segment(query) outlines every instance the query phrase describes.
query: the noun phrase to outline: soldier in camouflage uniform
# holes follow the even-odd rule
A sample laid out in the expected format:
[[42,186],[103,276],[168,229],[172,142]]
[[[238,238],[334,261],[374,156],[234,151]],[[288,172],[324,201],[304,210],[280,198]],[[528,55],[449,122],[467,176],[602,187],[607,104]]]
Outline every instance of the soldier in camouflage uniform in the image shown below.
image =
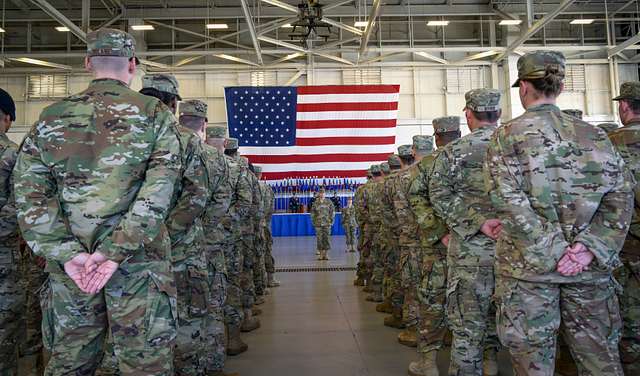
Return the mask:
[[621,265],[619,255],[630,223],[633,205],[633,177],[624,169],[624,161],[602,130],[561,112],[555,103],[562,90],[565,71],[565,58],[559,51],[530,52],[518,60],[518,79],[514,85],[519,88],[520,99],[527,112],[497,129],[491,139],[486,158],[486,179],[493,205],[503,226],[496,245],[495,264],[497,309],[497,331],[502,344],[510,350],[515,374],[553,375],[556,349],[556,335],[560,330],[577,364],[579,373],[587,375],[622,375],[618,346],[621,322],[613,270]]
[[620,345],[620,355],[623,368],[626,375],[633,375],[640,374],[640,195],[638,183],[640,179],[640,82],[628,82],[621,85],[619,96],[614,99],[619,103],[619,113],[624,127],[613,132],[609,136],[613,144],[617,148],[625,162],[625,166],[635,178],[634,190],[635,194],[634,209],[630,228],[620,255],[623,266],[616,271],[616,277],[623,287],[622,292],[619,296],[621,313],[623,324]]
[[331,232],[331,228],[334,222],[335,216],[335,207],[331,201],[325,197],[325,189],[321,188],[311,210],[311,218],[316,234],[317,242],[318,260],[329,260],[328,253],[331,248],[330,244]]
[[18,345],[20,338],[20,319],[24,309],[24,291],[20,285],[19,268],[19,239],[12,184],[12,173],[16,160],[18,146],[8,138],[6,134],[15,119],[15,104],[11,96],[5,91],[0,88],[0,228],[1,245],[0,250],[0,375],[17,375],[17,367]]
[[371,169],[373,176],[373,180],[370,185],[367,196],[367,213],[370,221],[371,241],[371,249],[368,264],[367,262],[368,272],[371,277],[371,285],[370,289],[371,293],[365,300],[378,303],[383,302],[382,290],[383,276],[384,274],[378,262],[380,254],[383,250],[380,230],[382,226],[381,194],[384,176],[383,177],[381,165],[372,165]]
[[446,248],[449,236],[446,224],[436,213],[432,203],[429,188],[434,162],[440,149],[460,137],[460,118],[455,116],[438,118],[433,120],[435,142],[438,147],[438,151],[422,158],[417,165],[419,170],[409,189],[409,201],[417,222],[420,239],[420,253],[421,267],[417,295],[419,306],[418,341],[418,349],[419,361],[410,363],[408,372],[410,376],[439,375],[436,363],[437,351],[443,348],[447,329],[445,308],[447,281]]
[[566,110],[562,110],[562,112],[568,115],[576,118],[582,120],[583,118],[583,111],[578,109],[564,109]]
[[618,129],[618,124],[616,123],[601,123],[597,125],[597,126],[602,129],[608,134]]
[[371,171],[371,167],[367,171],[367,182],[359,186],[356,190],[353,201],[354,201],[355,215],[359,232],[357,247],[359,254],[359,260],[357,265],[356,278],[354,281],[354,285],[359,286],[366,286],[370,285],[370,276],[367,272],[366,263],[370,255],[371,232],[369,229],[369,220],[367,214],[367,191],[373,177]]
[[[453,335],[449,375],[497,375],[497,354],[498,342],[495,326],[495,307],[492,303],[495,282],[493,270],[495,242],[500,225],[485,189],[483,171],[484,157],[491,136],[501,115],[500,104],[500,91],[492,89],[476,89],[465,93],[466,104],[465,113],[471,134],[450,143],[439,152],[434,164],[429,187],[430,198],[436,213],[444,220],[451,232],[451,237],[447,250],[447,314],[449,326]],[[483,351],[486,358],[483,364]]]
[[356,209],[353,205],[353,200],[350,196],[347,200],[347,203],[345,207],[341,209],[342,219],[342,225],[345,233],[347,246],[345,252],[355,252],[357,224],[356,215]]
[[176,289],[171,269],[170,238],[165,223],[180,170],[180,143],[177,135],[175,118],[167,107],[155,98],[139,94],[127,88],[136,71],[135,42],[131,36],[119,30],[102,29],[87,34],[88,48],[87,68],[97,77],[86,90],[54,104],[45,109],[24,140],[15,168],[15,187],[19,223],[25,239],[35,254],[46,258],[49,277],[47,289],[42,293],[44,340],[52,355],[46,370],[47,375],[70,374],[93,374],[103,356],[105,338],[109,330],[113,339],[120,372],[124,375],[173,375],[173,347],[176,334]]
[[265,270],[267,274],[266,283],[266,287],[280,287],[280,282],[274,279],[275,269],[275,262],[272,253],[272,248],[273,242],[271,230],[271,222],[274,210],[275,195],[270,185],[265,182],[261,181],[262,177],[262,168],[258,166],[254,166],[260,185],[263,208],[263,219],[261,222],[262,229],[261,230],[265,252]]
[[255,289],[255,305],[260,305],[265,303],[264,296],[267,293],[266,288],[266,272],[265,255],[266,251],[264,234],[263,232],[265,216],[265,210],[262,190],[256,169],[256,167],[249,163],[250,175],[252,185],[253,201],[254,205],[253,212],[253,226],[254,230],[253,235],[253,282]]

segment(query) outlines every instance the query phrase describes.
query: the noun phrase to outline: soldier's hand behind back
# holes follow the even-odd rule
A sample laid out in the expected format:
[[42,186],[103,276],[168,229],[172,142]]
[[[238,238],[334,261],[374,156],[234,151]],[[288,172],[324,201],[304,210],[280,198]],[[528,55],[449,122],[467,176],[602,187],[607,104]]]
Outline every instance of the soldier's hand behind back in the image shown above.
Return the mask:
[[483,224],[480,229],[481,232],[487,236],[493,239],[497,239],[502,229],[502,225],[500,220],[498,219],[487,219]]
[[85,293],[94,294],[98,292],[103,288],[113,275],[118,268],[119,264],[106,258],[101,252],[95,252],[88,258],[84,265],[86,273],[92,277],[87,281]]
[[64,264],[64,268],[65,272],[74,282],[78,287],[82,291],[86,292],[87,276],[85,265],[86,261],[90,258],[90,254],[86,253],[80,253]]

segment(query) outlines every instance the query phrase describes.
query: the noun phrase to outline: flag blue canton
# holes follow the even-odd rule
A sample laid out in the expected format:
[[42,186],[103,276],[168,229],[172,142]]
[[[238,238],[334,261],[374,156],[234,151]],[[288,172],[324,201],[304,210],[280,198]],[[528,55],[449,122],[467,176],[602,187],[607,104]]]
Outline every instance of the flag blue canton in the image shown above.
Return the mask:
[[228,124],[230,137],[237,138],[240,146],[294,146],[296,139],[296,115],[297,95],[296,88],[292,87],[227,87],[225,91]]

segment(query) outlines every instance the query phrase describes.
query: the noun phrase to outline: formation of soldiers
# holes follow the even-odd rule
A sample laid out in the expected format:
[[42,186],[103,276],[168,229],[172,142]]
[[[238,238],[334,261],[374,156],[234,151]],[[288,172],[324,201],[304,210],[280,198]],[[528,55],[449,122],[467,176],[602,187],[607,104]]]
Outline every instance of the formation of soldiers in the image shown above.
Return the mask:
[[[64,375],[224,375],[225,355],[237,355],[249,349],[239,335],[261,327],[257,317],[270,287],[276,287],[270,225],[274,199],[271,187],[260,181],[261,171],[238,154],[238,140],[227,137],[227,127],[207,127],[207,104],[199,100],[182,100],[175,77],[159,74],[143,76],[140,94],[128,88],[136,72],[135,40],[125,32],[107,28],[89,33],[86,66],[96,77],[86,90],[47,107],[18,148],[5,134],[15,119],[15,105],[7,92],[0,91],[0,213],[1,217],[0,268],[0,375],[17,375],[17,355],[29,357],[28,363],[36,365],[29,374]],[[42,348],[51,358],[44,362]],[[28,246],[19,248],[21,237]]]
[[519,58],[517,86],[525,114],[498,126],[501,115],[499,90],[477,89],[466,93],[464,113],[471,133],[461,138],[460,117],[444,117],[433,120],[434,136],[414,135],[412,145],[403,145],[383,164],[370,166],[367,183],[357,190],[354,197],[356,216],[361,235],[358,240],[360,256],[355,283],[369,293],[367,300],[378,303],[375,310],[391,314],[384,319],[384,325],[404,330],[397,335],[400,344],[417,348],[418,360],[409,364],[408,375],[439,375],[436,359],[438,352],[451,340],[450,375],[498,375],[497,352],[502,348],[508,349],[515,375],[554,375],[554,370],[566,375],[640,375],[640,215],[640,82],[625,83],[620,87],[619,112],[623,127],[608,123],[595,127],[581,120],[582,113],[575,110],[561,111],[555,104],[564,87],[565,59],[559,52],[531,52]]

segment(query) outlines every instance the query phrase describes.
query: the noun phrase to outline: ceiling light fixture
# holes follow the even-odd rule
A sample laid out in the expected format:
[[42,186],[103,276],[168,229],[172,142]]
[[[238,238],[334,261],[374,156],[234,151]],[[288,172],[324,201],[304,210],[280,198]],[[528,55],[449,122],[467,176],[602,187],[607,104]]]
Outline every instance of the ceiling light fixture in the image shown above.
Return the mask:
[[145,24],[141,25],[134,25],[130,26],[131,29],[137,31],[146,31],[153,30],[155,29],[153,25],[150,25]]
[[440,20],[442,21],[428,21],[427,26],[448,26],[450,22],[451,21]]
[[24,63],[48,67],[52,68],[56,68],[70,70],[72,69],[72,67],[68,65],[59,64],[41,60],[30,58],[24,57],[20,57],[22,58],[10,58],[10,60]]
[[517,20],[514,19],[510,20],[501,20],[499,23],[499,25],[503,26],[507,26],[520,25],[522,22],[522,20]]
[[366,27],[368,24],[368,22],[366,21],[358,21],[354,23],[354,27]]
[[224,23],[213,23],[209,24],[206,24],[206,28],[212,30],[224,30],[229,28],[228,24]]
[[291,24],[286,24],[280,27],[284,28],[293,28],[293,25]]
[[570,22],[570,24],[575,25],[588,25],[593,23],[594,21],[594,19],[575,19]]
[[0,29],[0,33],[5,33],[5,29],[1,28]]
[[60,32],[68,32],[71,30],[68,27],[64,26],[59,26],[55,27],[56,30]]

